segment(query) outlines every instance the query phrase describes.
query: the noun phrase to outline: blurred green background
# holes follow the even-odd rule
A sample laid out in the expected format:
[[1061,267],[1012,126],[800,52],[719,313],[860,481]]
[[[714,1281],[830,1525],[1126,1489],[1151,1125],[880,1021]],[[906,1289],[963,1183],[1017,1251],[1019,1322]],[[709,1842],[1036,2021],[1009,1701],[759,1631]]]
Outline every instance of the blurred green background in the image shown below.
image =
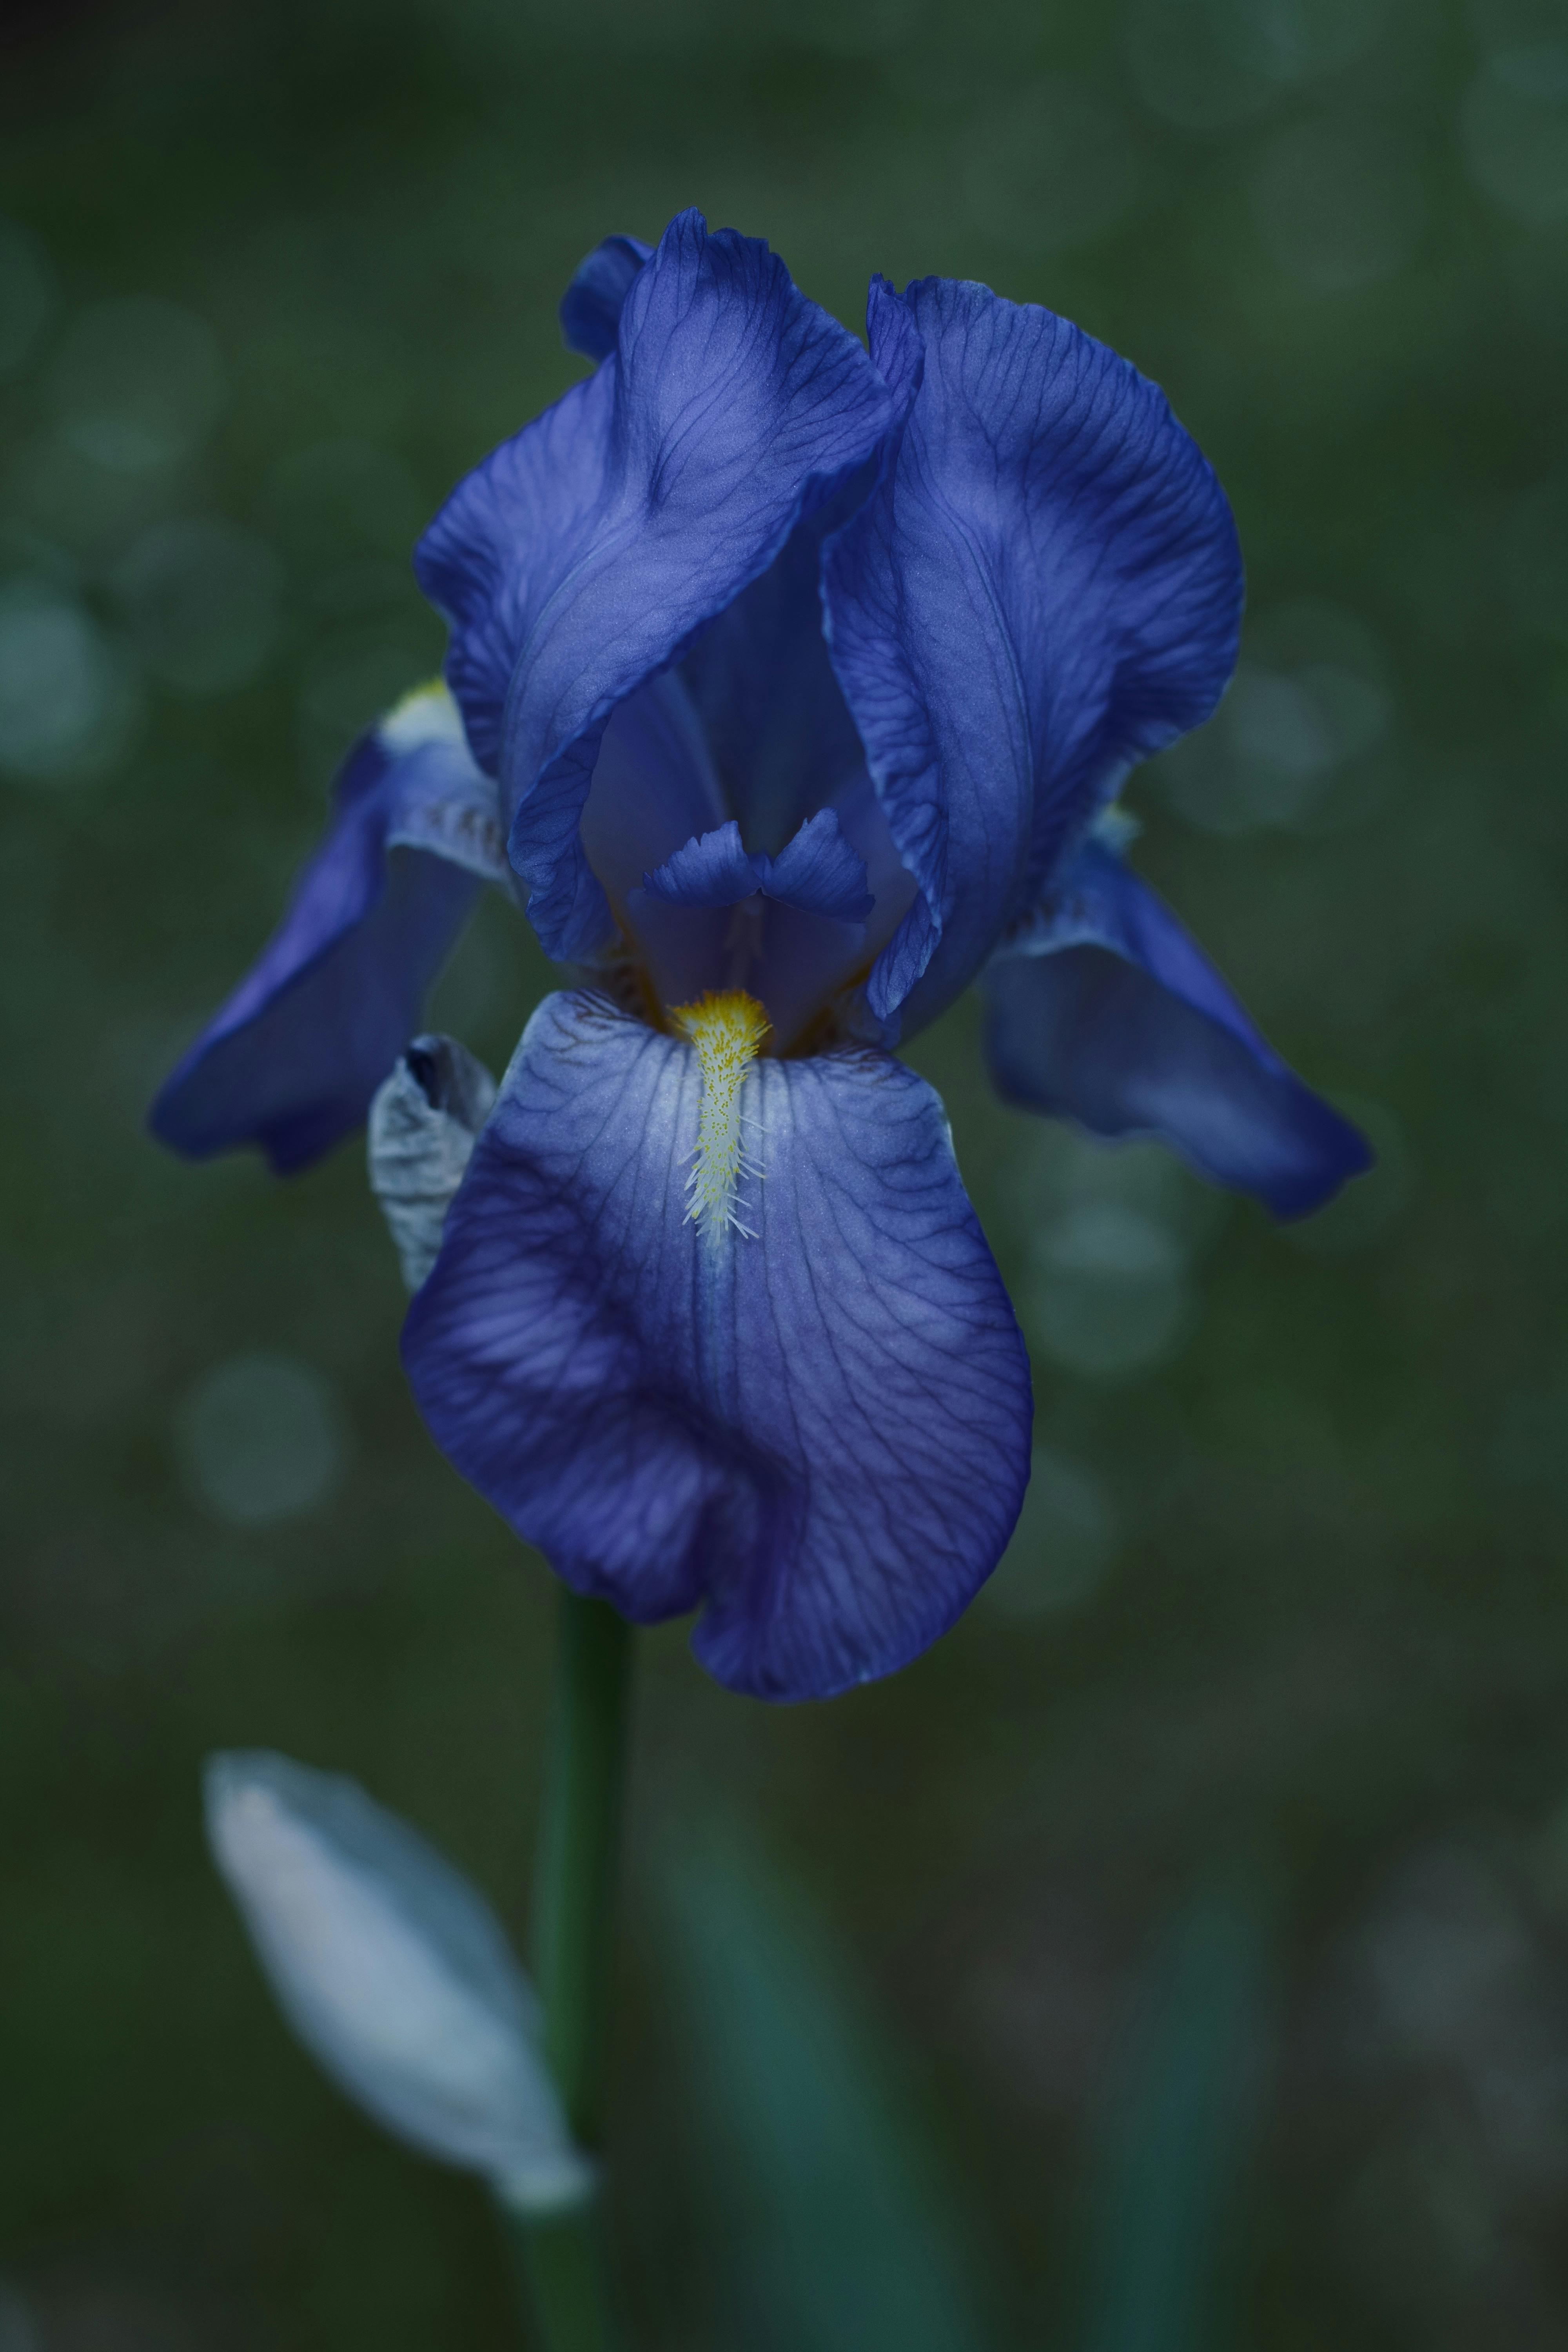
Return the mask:
[[[268,931],[350,735],[441,656],[407,566],[413,537],[457,477],[573,379],[553,307],[578,257],[613,229],[651,236],[685,204],[773,242],[805,289],[858,326],[868,272],[967,275],[1068,313],[1161,381],[1230,490],[1250,569],[1244,667],[1217,719],[1134,782],[1137,852],[1301,1071],[1365,1120],[1380,1169],[1319,1220],[1282,1232],[1143,1149],[1101,1153],[990,1102],[969,1003],[917,1045],[1032,1344],[1038,1404],[1036,1481],[1013,1552],[963,1623],[901,1678],[826,1706],[772,1712],[707,1684],[672,1626],[642,1644],[616,2060],[615,2221],[641,2346],[939,2346],[1554,2348],[1568,2341],[1568,1333],[1564,1322],[1568,807],[1568,10],[1551,0],[304,0],[11,12],[0,56],[0,686],[5,1142],[0,1161],[5,1553],[0,1615],[0,2344],[5,2352],[512,2345],[504,2258],[479,2191],[380,2139],[286,2039],[201,1845],[196,1770],[209,1747],[259,1744],[350,1772],[448,1846],[522,1934],[550,1636],[550,1578],[438,1459],[410,1407],[395,1352],[403,1297],[354,1147],[285,1187],[247,1159],[188,1170],[143,1139],[150,1090]],[[439,985],[434,1016],[500,1066],[549,971],[497,898]]]

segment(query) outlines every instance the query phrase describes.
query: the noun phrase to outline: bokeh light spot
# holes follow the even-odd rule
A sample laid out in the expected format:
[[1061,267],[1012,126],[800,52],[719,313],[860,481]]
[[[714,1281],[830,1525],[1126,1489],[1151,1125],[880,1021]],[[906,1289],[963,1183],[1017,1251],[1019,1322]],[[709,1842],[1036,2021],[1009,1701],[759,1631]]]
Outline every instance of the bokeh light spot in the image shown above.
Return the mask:
[[1461,137],[1468,168],[1475,184],[1502,209],[1531,226],[1547,226],[1568,219],[1568,40],[1499,51],[1470,87],[1461,109]]
[[1348,115],[1326,116],[1294,126],[1271,142],[1253,177],[1253,214],[1264,245],[1276,263],[1306,287],[1326,294],[1370,286],[1392,277],[1414,257],[1426,223],[1426,194],[1419,165],[1396,127],[1384,120]]
[[1087,81],[1068,75],[1043,78],[1002,109],[979,120],[970,130],[963,183],[966,209],[973,223],[1002,246],[1021,253],[1070,248],[1088,243],[1123,221],[1137,202],[1140,178],[1139,158],[1125,121]]
[[282,577],[279,561],[264,541],[222,520],[188,519],[155,525],[139,539],[118,569],[114,582],[140,651],[155,677],[195,696],[227,690],[247,682],[262,672],[276,642]]
[[1191,131],[1215,131],[1237,125],[1269,107],[1282,89],[1339,68],[1363,52],[1381,33],[1386,15],[1385,0],[1131,0],[1123,24],[1123,47],[1138,92],[1152,111]]
[[1353,614],[1315,600],[1302,600],[1249,620],[1237,675],[1214,720],[1163,755],[1152,773],[1165,798],[1188,822],[1206,832],[1232,836],[1272,829],[1331,829],[1368,816],[1381,803],[1384,779],[1367,763],[1390,737],[1395,710],[1384,655],[1373,633]]
[[1117,1555],[1120,1535],[1114,1508],[1101,1481],[1087,1466],[1050,1448],[1037,1445],[1032,1455],[1031,1477],[1019,1521],[1007,1549],[983,1592],[993,1612],[1018,1622],[1061,1613],[1085,1603],[1101,1588]]
[[1504,512],[1500,551],[1504,578],[1520,624],[1529,631],[1568,642],[1568,473],[1559,473],[1521,493]]
[[220,413],[225,394],[224,371],[215,339],[202,320],[174,303],[134,296],[99,304],[82,311],[69,326],[53,368],[53,390],[63,429],[72,446],[109,472],[137,474],[164,468],[193,454],[204,443]]
[[55,312],[58,298],[55,276],[41,242],[17,223],[0,217],[0,375],[15,371],[29,358]]
[[123,749],[138,709],[134,679],[121,656],[89,614],[61,586],[24,576],[0,585],[0,772],[17,781],[44,783],[68,781],[101,772]]
[[176,1414],[175,1437],[181,1466],[193,1495],[220,1521],[239,1528],[260,1527],[301,1517],[325,1505],[340,1485],[347,1456],[346,1425],[336,1391],[319,1371],[286,1354],[255,1353],[235,1357],[208,1372],[185,1397]]
[[1151,1370],[1174,1353],[1190,1323],[1192,1301],[1183,1253],[1174,1236],[1141,1211],[1112,1201],[1078,1205],[1036,1235],[1025,1299],[1025,1326],[1031,1341],[1059,1365],[1094,1378],[1117,1381]]

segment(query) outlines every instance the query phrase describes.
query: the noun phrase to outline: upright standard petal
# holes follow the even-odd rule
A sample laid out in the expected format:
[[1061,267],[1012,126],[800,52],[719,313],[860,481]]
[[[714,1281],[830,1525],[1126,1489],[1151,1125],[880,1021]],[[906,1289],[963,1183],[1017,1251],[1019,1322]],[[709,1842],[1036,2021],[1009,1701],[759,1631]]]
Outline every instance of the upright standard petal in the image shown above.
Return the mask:
[[1026,1108],[1072,1118],[1098,1135],[1159,1137],[1217,1183],[1254,1194],[1281,1219],[1309,1214],[1372,1161],[1359,1132],[1300,1082],[1259,1034],[1222,980],[1161,899],[1109,847],[1091,842],[1076,856],[1040,917],[986,972],[983,985],[988,1006],[987,1049],[994,1080],[1004,1098]]
[[280,926],[251,971],[162,1088],[151,1114],[152,1129],[162,1140],[192,1158],[255,1143],[282,1173],[311,1162],[364,1119],[372,1096],[420,1023],[423,1001],[484,880],[506,879],[495,788],[468,757],[457,709],[443,688],[413,695],[360,741],[341,772],[329,835],[301,876]]
[[799,292],[766,246],[725,230],[710,236],[698,214],[676,219],[626,294],[615,352],[552,410],[498,451],[456,491],[423,541],[416,562],[422,585],[454,622],[447,674],[479,758],[500,771],[511,810],[511,861],[530,887],[529,912],[548,954],[565,959],[595,953],[612,935],[610,908],[580,840],[580,819],[606,722],[617,704],[684,652],[703,627],[774,561],[802,518],[826,503],[877,447],[892,415],[888,386],[854,338]]
[[691,838],[720,826],[725,822],[723,795],[695,711],[677,672],[658,674],[616,707],[604,732],[591,788],[581,813],[579,839],[618,922],[626,925],[629,894],[643,886],[643,877]]
[[868,313],[872,353],[897,394],[914,400],[875,491],[826,548],[824,576],[831,654],[897,845],[921,893],[871,973],[868,1001],[879,1019],[929,1020],[971,979],[998,935],[1036,900],[1057,862],[1127,768],[1210,713],[1234,665],[1243,581],[1233,521],[1214,474],[1158,391],[1127,362],[1050,311],[1006,303],[981,286],[927,278],[900,296],[876,280]]
[[732,1105],[763,1175],[744,1178],[737,1212],[756,1238],[689,1222],[687,1182],[699,1136],[702,1067],[692,1045],[623,1017],[601,999],[574,992],[549,998],[531,1021],[448,1217],[441,1256],[409,1312],[404,1354],[424,1418],[454,1463],[577,1590],[604,1595],[639,1622],[704,1606],[693,1647],[718,1680],[777,1700],[825,1696],[900,1667],[951,1625],[994,1563],[1014,1526],[1027,1475],[1031,1410],[1026,1355],[996,1269],[962,1187],[941,1103],[921,1078],[883,1054],[863,1052],[752,1063]]
[[749,847],[767,852],[782,848],[803,819],[846,790],[864,770],[864,751],[829,659],[825,639],[820,576],[823,543],[854,510],[870,485],[863,471],[827,505],[798,525],[773,562],[701,633],[681,664],[681,675],[700,716],[730,806],[739,819]]
[[342,2089],[387,2129],[428,2156],[483,2173],[518,2210],[542,2217],[579,2204],[594,2189],[594,2168],[573,2143],[540,2046],[538,2006],[494,1913],[474,1887],[413,1829],[373,1801],[356,1783],[263,1751],[212,1756],[204,1778],[208,1841],[282,2011],[300,2039]]

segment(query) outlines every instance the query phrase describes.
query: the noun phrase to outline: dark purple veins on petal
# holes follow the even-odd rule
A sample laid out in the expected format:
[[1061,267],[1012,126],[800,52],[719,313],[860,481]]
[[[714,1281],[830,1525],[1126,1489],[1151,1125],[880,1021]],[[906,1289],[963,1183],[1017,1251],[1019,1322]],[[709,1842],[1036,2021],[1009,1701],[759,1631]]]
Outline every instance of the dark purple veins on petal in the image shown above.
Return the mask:
[[749,1186],[744,1210],[758,1236],[714,1249],[682,1215],[700,1092],[696,1054],[584,995],[558,995],[535,1014],[447,1220],[442,1255],[409,1314],[404,1352],[421,1412],[451,1459],[568,1581],[644,1622],[701,1606],[697,1654],[730,1686],[780,1699],[825,1695],[901,1665],[951,1624],[996,1560],[1015,1521],[1027,1472],[1031,1413],[1026,1358],[1005,1291],[960,1182],[940,1102],[917,1076],[882,1054],[849,1053],[755,1064],[745,1095],[765,1176]]
[[605,727],[616,709],[695,646],[701,634],[773,565],[803,520],[826,508],[877,450],[892,414],[887,385],[855,339],[797,290],[767,247],[679,215],[626,293],[615,353],[461,484],[423,541],[416,562],[423,585],[454,622],[448,676],[479,757],[499,770],[511,818],[511,861],[529,886],[529,911],[547,952],[561,958],[591,956],[613,937],[611,905],[582,845],[581,821]]
[[1051,312],[1003,301],[983,287],[927,278],[900,295],[876,280],[868,316],[873,358],[913,407],[876,490],[827,547],[824,577],[832,657],[896,842],[921,893],[871,976],[870,1003],[881,1019],[929,1020],[972,978],[1002,932],[1023,917],[1126,768],[1208,715],[1234,665],[1242,583],[1234,524],[1213,473],[1157,390],[1125,362]]

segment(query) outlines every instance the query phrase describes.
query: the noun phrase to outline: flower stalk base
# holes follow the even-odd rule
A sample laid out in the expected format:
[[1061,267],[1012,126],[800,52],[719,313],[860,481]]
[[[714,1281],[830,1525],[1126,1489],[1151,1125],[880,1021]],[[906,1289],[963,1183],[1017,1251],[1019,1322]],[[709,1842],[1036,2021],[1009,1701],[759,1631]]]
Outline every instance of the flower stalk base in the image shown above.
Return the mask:
[[[544,2010],[546,2054],[574,2135],[583,2147],[595,2152],[601,2135],[605,2038],[632,1653],[631,1627],[609,1604],[563,1589],[542,1812],[535,1878],[532,1944],[535,1979]],[[612,2352],[618,2340],[597,2206],[576,2214],[529,2222],[511,2213],[506,2219],[540,2340],[546,2352]]]
[[596,2207],[556,2221],[530,2221],[503,2209],[503,2217],[513,2251],[521,2299],[540,2352],[617,2352],[622,2341],[613,2308],[601,2217]]

